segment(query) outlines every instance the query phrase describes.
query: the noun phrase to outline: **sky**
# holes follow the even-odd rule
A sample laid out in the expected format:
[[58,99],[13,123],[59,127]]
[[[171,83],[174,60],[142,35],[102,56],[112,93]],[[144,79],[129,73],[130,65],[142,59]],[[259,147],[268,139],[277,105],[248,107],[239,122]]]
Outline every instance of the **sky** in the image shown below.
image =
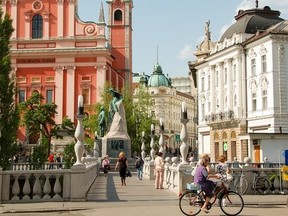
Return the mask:
[[[205,33],[205,22],[210,21],[211,40],[215,42],[219,40],[227,28],[235,22],[234,16],[241,10],[255,8],[256,6],[255,0],[133,0],[134,7],[132,13],[133,43],[132,41],[133,51],[133,72],[141,74],[144,73],[148,75],[152,74],[154,65],[158,62],[161,66],[164,74],[168,74],[171,77],[187,76],[189,72],[188,61],[195,60],[195,56],[193,54],[196,50],[196,46],[203,41]],[[78,0],[78,14],[82,21],[98,21],[101,2],[103,2],[105,16],[107,16],[108,9],[107,8],[106,0]],[[288,0],[258,0],[259,9],[268,6],[273,10],[279,10],[281,13],[280,17],[288,20]]]

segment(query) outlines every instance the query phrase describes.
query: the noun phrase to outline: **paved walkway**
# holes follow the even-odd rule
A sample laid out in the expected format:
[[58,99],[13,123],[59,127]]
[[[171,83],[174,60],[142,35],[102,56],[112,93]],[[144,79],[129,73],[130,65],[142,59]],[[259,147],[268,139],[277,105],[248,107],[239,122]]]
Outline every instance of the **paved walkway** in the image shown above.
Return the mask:
[[[127,186],[121,186],[120,182],[120,178],[117,173],[108,173],[108,177],[101,176],[96,179],[87,196],[88,202],[58,202],[36,203],[10,204],[2,204],[0,210],[0,215],[4,214],[8,216],[16,215],[27,216],[35,215],[40,216],[70,215],[83,216],[101,215],[105,214],[109,216],[112,215],[125,216],[160,215],[171,216],[182,215],[178,207],[178,198],[175,193],[167,189],[158,190],[154,189],[154,181],[145,179],[141,181],[136,179],[136,174],[135,172],[131,178],[127,178]],[[245,207],[243,211],[244,215],[269,215],[262,207],[277,206],[278,213],[288,213],[287,205],[288,195],[268,195],[264,196],[256,195],[244,195]],[[212,208],[210,215],[224,215],[220,212],[220,208],[216,206]],[[257,207],[257,214],[250,214],[249,211],[254,211]]]

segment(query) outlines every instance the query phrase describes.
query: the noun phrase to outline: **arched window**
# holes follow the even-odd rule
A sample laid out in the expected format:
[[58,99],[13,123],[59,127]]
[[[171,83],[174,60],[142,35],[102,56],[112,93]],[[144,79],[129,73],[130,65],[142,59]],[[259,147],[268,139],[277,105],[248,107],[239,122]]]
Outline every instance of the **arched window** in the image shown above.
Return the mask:
[[43,19],[41,15],[37,14],[33,16],[32,21],[32,37],[33,39],[38,38],[42,38],[43,36]]
[[122,11],[118,9],[118,11],[117,9],[114,13],[114,21],[122,21]]

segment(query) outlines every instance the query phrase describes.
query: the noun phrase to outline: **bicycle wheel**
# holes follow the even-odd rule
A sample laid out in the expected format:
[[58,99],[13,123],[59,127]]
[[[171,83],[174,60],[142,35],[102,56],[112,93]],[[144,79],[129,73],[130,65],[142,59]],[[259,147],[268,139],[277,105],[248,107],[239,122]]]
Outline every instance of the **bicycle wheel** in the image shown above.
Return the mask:
[[256,179],[255,186],[256,191],[263,195],[268,194],[270,191],[271,186],[269,180],[264,177],[259,177]]
[[248,187],[248,183],[246,179],[242,177],[241,177],[237,183],[236,184],[235,189],[236,187],[236,192],[240,194],[241,195],[245,194],[245,191],[246,193]]
[[198,214],[201,210],[202,205],[204,204],[204,200],[203,197],[195,192],[191,191],[187,191],[180,197],[179,202],[179,207],[182,213],[188,216],[193,216]]
[[228,215],[229,216],[234,216],[240,214],[244,207],[244,202],[242,196],[238,193],[233,191],[229,191],[226,193],[220,198],[219,203],[220,208],[224,214]]

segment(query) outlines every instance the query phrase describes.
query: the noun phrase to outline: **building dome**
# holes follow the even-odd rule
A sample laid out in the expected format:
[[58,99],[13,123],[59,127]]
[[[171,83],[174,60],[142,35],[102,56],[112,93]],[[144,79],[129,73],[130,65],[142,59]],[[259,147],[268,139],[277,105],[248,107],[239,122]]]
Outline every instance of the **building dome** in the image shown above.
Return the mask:
[[161,66],[157,63],[154,67],[154,69],[153,73],[150,77],[148,81],[148,86],[151,87],[158,87],[162,86],[169,87],[171,86],[169,79],[163,74]]
[[221,43],[226,38],[231,38],[236,32],[236,34],[243,33],[250,34],[254,34],[258,31],[264,31],[270,27],[282,21],[283,21],[283,19],[279,17],[281,13],[279,11],[271,10],[270,7],[266,6],[262,9],[258,9],[258,8],[247,10],[239,10],[238,15],[235,16],[236,23],[235,23],[228,28],[222,36],[220,40]]

